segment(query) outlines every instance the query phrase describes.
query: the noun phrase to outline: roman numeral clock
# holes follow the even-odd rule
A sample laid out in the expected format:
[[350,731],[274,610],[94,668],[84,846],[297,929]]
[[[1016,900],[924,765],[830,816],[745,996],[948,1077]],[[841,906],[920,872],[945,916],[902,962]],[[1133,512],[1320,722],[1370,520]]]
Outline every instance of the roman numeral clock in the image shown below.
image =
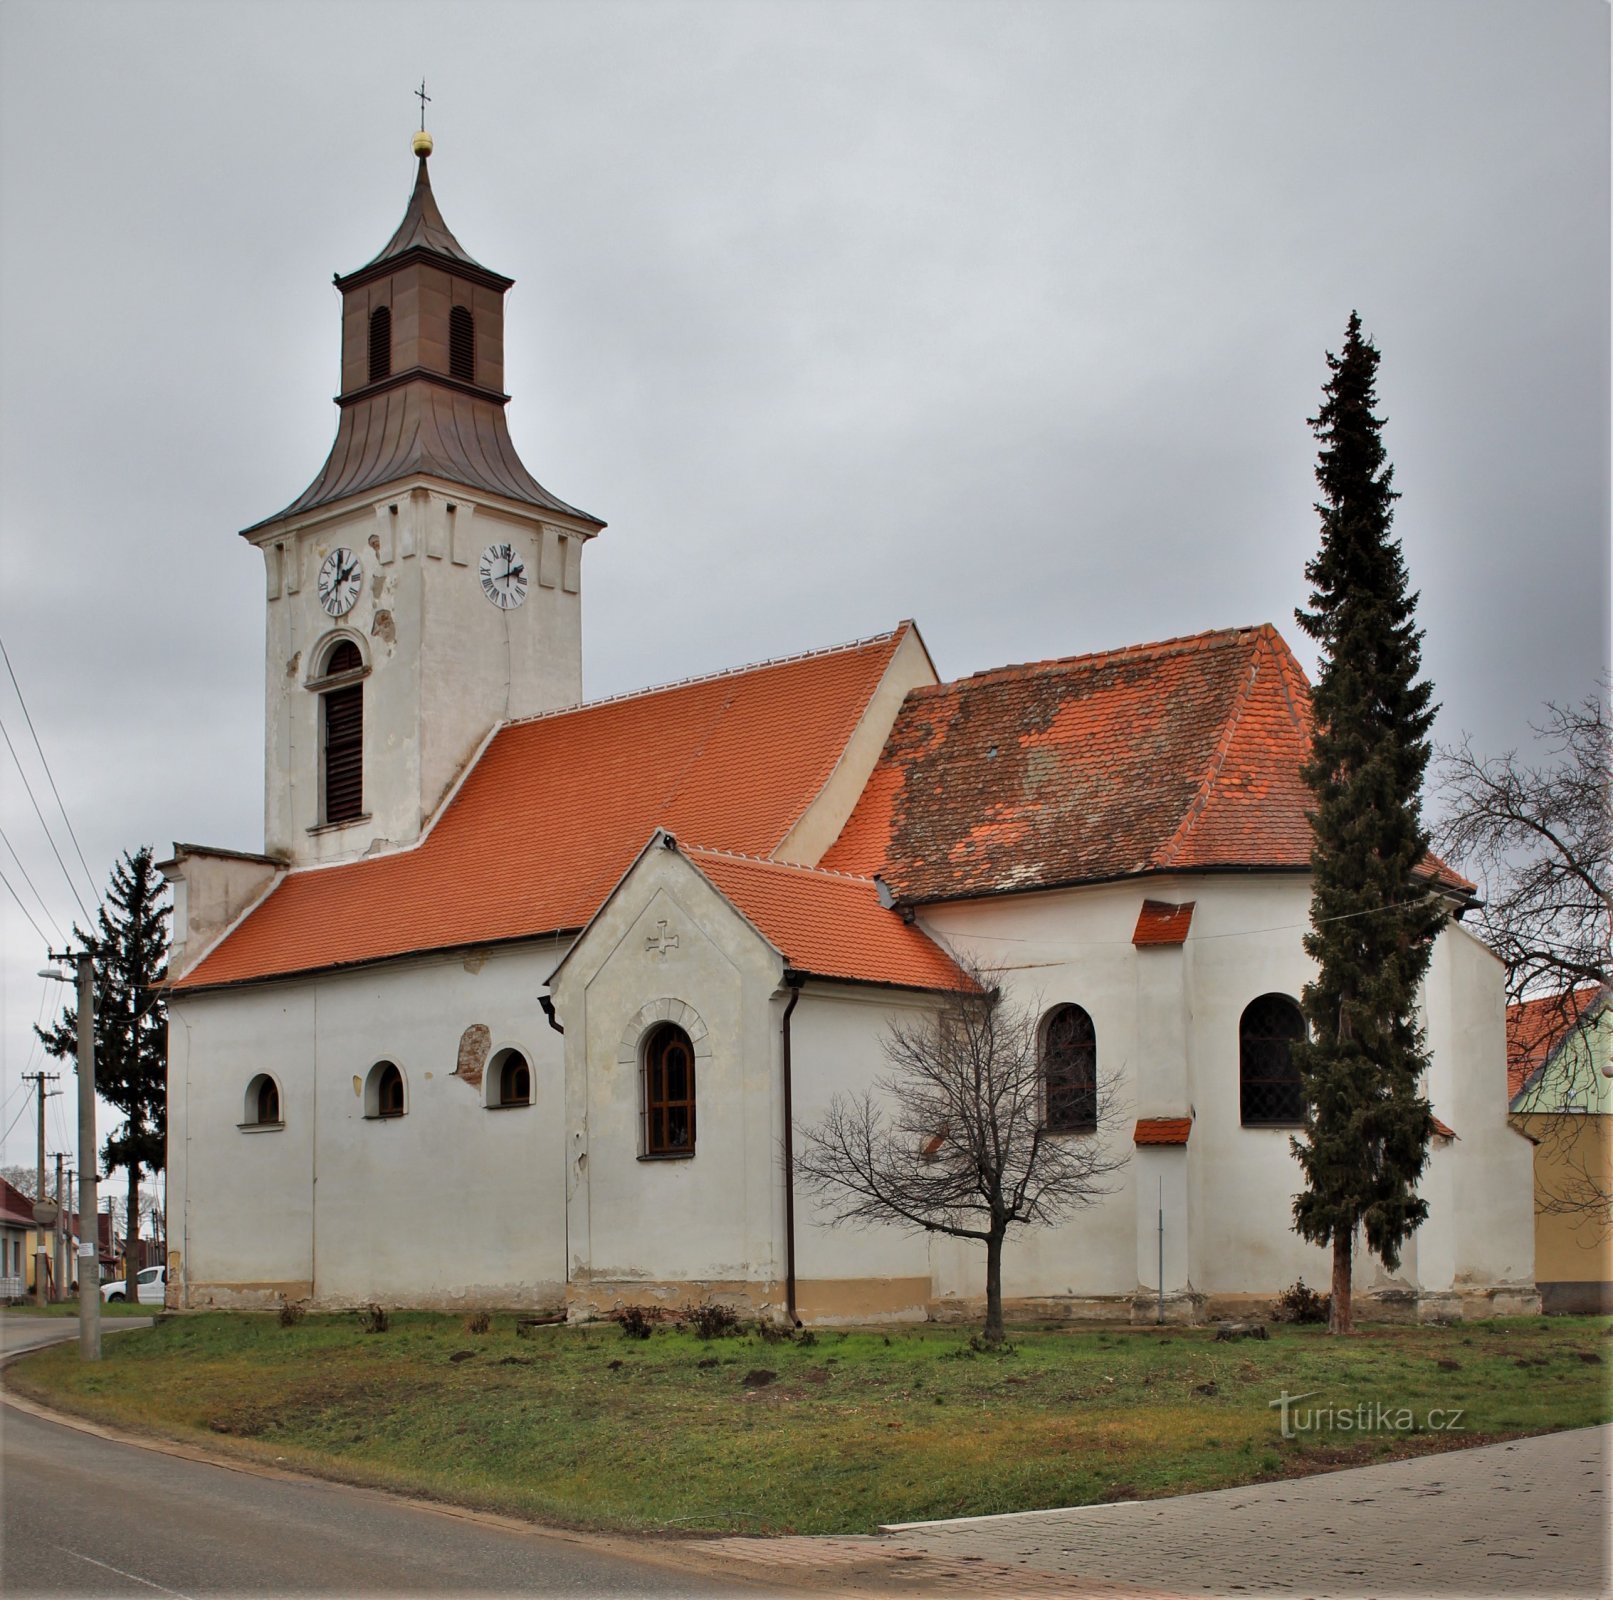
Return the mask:
[[510,543],[494,543],[482,553],[479,569],[481,585],[488,600],[504,611],[520,606],[526,597],[528,582],[524,561]]

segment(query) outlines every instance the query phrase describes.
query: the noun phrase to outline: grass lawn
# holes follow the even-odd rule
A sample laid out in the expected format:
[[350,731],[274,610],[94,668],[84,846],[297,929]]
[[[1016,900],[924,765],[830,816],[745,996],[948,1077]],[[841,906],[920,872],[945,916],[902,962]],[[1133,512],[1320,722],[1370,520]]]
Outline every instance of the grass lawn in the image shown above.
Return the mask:
[[[459,1316],[396,1313],[387,1333],[364,1334],[353,1316],[313,1316],[285,1328],[271,1315],[186,1314],[109,1340],[99,1366],[82,1366],[72,1345],[32,1354],[6,1369],[10,1387],[68,1411],[316,1473],[571,1526],[651,1531],[860,1532],[874,1524],[1163,1495],[1279,1477],[1607,1420],[1613,1348],[1609,1318],[1514,1319],[1447,1328],[1377,1327],[1340,1341],[1315,1328],[1275,1328],[1269,1341],[1215,1342],[1213,1330],[1013,1331],[1009,1354],[972,1351],[967,1329],[928,1327],[818,1333],[804,1342],[766,1343],[755,1333],[705,1342],[675,1331],[631,1341],[613,1326],[542,1328],[518,1338],[513,1316],[494,1316],[490,1332],[473,1335]],[[1275,1398],[1318,1391],[1296,1407],[1294,1437],[1282,1438]]]
[[[51,1304],[41,1308],[31,1300],[6,1307],[5,1314],[20,1317],[39,1316],[77,1318],[80,1312],[77,1298]],[[121,1302],[103,1302],[102,1317],[137,1316],[154,1317],[162,1314],[162,1307]]]

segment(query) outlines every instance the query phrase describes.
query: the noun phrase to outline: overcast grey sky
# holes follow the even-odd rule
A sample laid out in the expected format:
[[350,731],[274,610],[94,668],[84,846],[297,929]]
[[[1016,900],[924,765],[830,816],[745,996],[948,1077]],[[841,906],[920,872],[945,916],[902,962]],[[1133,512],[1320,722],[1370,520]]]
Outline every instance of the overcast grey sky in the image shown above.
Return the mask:
[[[262,847],[262,565],[236,532],[288,503],[317,472],[334,434],[339,308],[330,277],[367,261],[398,222],[412,181],[413,86],[427,78],[435,190],[449,224],[473,256],[511,277],[507,372],[512,430],[527,465],[549,490],[609,521],[584,564],[586,686],[591,697],[918,622],[944,676],[1233,624],[1274,621],[1310,668],[1314,658],[1291,618],[1316,541],[1311,416],[1352,306],[1382,351],[1380,395],[1443,740],[1517,746],[1543,701],[1588,694],[1608,657],[1608,10],[1601,0],[1249,3],[1214,0],[454,4],[94,4],[5,0],[0,23],[0,627],[70,816],[98,881],[122,848],[178,840]],[[42,985],[40,941],[8,895],[0,903],[0,1132],[16,1117]],[[3,827],[62,930],[75,908],[8,755],[0,754]],[[26,760],[32,751],[10,683],[0,683],[0,717]],[[32,1160],[31,1114],[6,1133],[0,1160]],[[71,1097],[52,1104],[51,1148],[69,1148]]]

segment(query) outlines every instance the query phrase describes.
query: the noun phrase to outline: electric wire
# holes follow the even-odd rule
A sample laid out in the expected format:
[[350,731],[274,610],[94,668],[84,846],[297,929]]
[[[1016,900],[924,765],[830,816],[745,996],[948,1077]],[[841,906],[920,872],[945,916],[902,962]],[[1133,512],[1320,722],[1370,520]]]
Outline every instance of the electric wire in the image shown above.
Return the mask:
[[88,866],[67,813],[61,799],[18,681],[1,636],[0,638],[0,657],[4,662],[52,792],[89,885],[97,900],[98,906],[103,903],[95,879]]
[[42,914],[50,925],[59,942],[66,943],[61,935],[59,926],[51,915],[47,905],[30,876],[3,828],[0,828],[0,842],[4,843],[23,878],[36,897]]
[[71,893],[88,923],[92,919],[75,885],[52,835],[8,732],[0,720],[0,731],[11,754],[26,792],[33,806],[42,828],[67,882]]
[[10,892],[18,907],[36,934],[48,948],[50,943],[48,936],[41,930],[11,883],[0,870],[0,882]]

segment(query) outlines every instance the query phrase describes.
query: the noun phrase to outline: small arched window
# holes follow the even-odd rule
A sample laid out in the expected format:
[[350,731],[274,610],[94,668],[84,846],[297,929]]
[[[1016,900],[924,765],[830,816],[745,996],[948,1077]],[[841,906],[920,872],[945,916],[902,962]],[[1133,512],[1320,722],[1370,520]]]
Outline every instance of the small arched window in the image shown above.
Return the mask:
[[1302,1081],[1292,1055],[1292,1045],[1306,1037],[1303,1015],[1296,1001],[1281,994],[1267,994],[1247,1005],[1240,1020],[1240,1118],[1244,1126],[1297,1126],[1304,1122],[1305,1102]]
[[1095,1029],[1089,1014],[1080,1005],[1064,1004],[1051,1011],[1043,1022],[1041,1060],[1044,1102],[1044,1126],[1051,1132],[1093,1132],[1097,1126],[1097,1090]]
[[[327,823],[350,821],[363,816],[363,682],[349,682],[321,694],[323,819]],[[326,660],[324,676],[328,678],[360,671],[364,663],[357,645],[347,638],[338,641]]]
[[475,328],[473,315],[466,306],[457,305],[451,308],[449,322],[449,365],[451,376],[470,382],[475,382]]
[[488,1078],[489,1106],[494,1108],[531,1105],[533,1098],[532,1087],[533,1083],[531,1066],[524,1054],[518,1050],[512,1049],[499,1052],[490,1064]]
[[243,1122],[243,1126],[277,1126],[281,1125],[280,1096],[278,1086],[273,1078],[267,1074],[257,1074],[249,1082],[246,1093]]
[[404,1078],[398,1066],[390,1060],[377,1061],[371,1069],[365,1087],[365,1116],[374,1119],[387,1119],[405,1116],[407,1110]]
[[391,313],[389,306],[383,305],[373,309],[370,315],[368,351],[369,381],[375,382],[391,375],[392,355]]
[[682,1028],[666,1023],[650,1032],[644,1049],[644,1153],[648,1156],[692,1156],[695,1148],[695,1060],[693,1046]]

